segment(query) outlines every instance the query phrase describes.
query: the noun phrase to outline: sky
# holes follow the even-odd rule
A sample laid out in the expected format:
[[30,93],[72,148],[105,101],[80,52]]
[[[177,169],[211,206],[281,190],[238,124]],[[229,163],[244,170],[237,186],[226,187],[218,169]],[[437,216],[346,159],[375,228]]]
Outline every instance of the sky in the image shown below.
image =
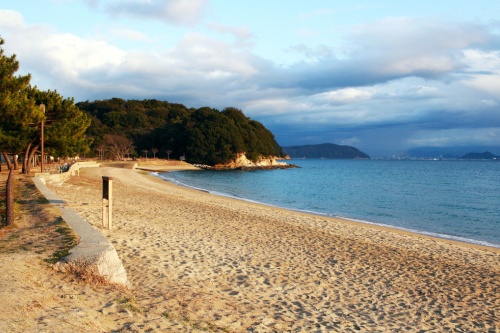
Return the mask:
[[500,155],[500,0],[429,0],[411,1],[389,0],[300,0],[242,1],[210,0],[0,0],[0,35],[5,41],[3,48],[7,55],[15,54],[20,63],[19,75],[32,74],[31,84],[43,90],[56,90],[65,97],[74,97],[75,101],[92,101],[117,97],[125,99],[159,99],[196,108],[206,106],[215,108],[236,107],[271,130],[281,146],[329,143],[351,145],[372,156],[402,155],[406,150],[424,147],[475,147],[493,150]]

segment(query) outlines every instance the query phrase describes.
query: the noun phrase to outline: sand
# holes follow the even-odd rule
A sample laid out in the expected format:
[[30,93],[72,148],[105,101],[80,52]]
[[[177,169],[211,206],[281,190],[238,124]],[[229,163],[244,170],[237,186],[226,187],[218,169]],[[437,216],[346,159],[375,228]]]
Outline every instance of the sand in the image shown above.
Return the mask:
[[115,318],[116,326],[138,332],[155,331],[284,332],[446,332],[500,332],[500,256],[499,249],[448,241],[336,219],[299,213],[217,196],[176,186],[141,171],[115,168],[89,168],[62,184],[54,184],[49,187],[72,206],[86,219],[98,228],[102,222],[100,208],[77,205],[100,202],[102,176],[113,176],[113,230],[101,230],[115,246],[128,274],[133,304],[125,320],[118,310],[118,300],[102,310],[103,317]]

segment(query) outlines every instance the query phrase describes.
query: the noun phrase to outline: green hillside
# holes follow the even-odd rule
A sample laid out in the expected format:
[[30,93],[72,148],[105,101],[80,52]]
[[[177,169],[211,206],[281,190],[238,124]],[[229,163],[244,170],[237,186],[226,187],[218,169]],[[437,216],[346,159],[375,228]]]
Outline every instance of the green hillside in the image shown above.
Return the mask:
[[283,147],[284,152],[292,158],[314,158],[337,159],[371,159],[368,155],[351,146],[333,144],[329,143],[323,143],[325,144],[309,145]]
[[184,105],[155,100],[125,100],[117,98],[107,100],[81,102],[76,105],[89,115],[92,122],[86,134],[94,138],[93,149],[103,154],[109,153],[111,148],[119,151],[118,145],[125,147],[128,142],[129,152],[121,152],[114,155],[119,157],[128,156],[134,157],[141,156],[178,158],[185,157],[186,161],[192,163],[212,165],[228,162],[235,157],[237,153],[245,152],[249,159],[256,160],[261,156],[267,157],[271,156],[284,157],[284,152],[275,140],[274,135],[259,122],[246,117],[241,110],[229,107],[221,111],[213,108],[205,107],[196,109],[188,108]]

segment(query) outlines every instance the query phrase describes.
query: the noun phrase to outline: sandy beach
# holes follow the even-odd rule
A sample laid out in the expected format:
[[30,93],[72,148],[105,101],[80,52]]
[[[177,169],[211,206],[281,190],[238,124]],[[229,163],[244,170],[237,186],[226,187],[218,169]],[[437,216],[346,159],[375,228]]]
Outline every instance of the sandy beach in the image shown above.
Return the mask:
[[217,196],[176,186],[141,171],[117,168],[82,169],[80,176],[61,184],[53,184],[49,187],[72,206],[88,221],[100,229],[101,209],[76,205],[100,202],[102,176],[113,176],[113,216],[114,230],[101,230],[112,241],[127,271],[136,309],[123,319],[118,313],[118,302],[110,303],[102,316],[116,316],[116,327],[127,327],[133,331],[308,332],[447,332],[500,332],[500,254],[498,249],[453,242],[330,218],[304,214]]

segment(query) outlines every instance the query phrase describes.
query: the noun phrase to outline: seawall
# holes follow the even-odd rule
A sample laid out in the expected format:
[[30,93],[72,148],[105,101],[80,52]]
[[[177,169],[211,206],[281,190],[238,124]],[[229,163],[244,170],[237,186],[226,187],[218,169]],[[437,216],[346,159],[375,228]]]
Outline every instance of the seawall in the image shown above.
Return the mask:
[[[98,230],[76,213],[76,211],[66,205],[66,202],[58,198],[56,194],[46,187],[46,181],[51,181],[62,182],[70,177],[72,172],[76,172],[81,167],[89,167],[84,164],[92,162],[79,162],[77,166],[73,165],[66,173],[56,174],[41,174],[33,179],[36,186],[49,202],[58,208],[64,220],[79,237],[79,244],[71,250],[69,255],[61,259],[61,263],[66,263],[73,262],[77,264],[80,262],[96,266],[98,273],[112,283],[124,285],[128,284],[127,274],[119,257],[114,247],[109,240]],[[88,166],[100,166],[94,163]]]

